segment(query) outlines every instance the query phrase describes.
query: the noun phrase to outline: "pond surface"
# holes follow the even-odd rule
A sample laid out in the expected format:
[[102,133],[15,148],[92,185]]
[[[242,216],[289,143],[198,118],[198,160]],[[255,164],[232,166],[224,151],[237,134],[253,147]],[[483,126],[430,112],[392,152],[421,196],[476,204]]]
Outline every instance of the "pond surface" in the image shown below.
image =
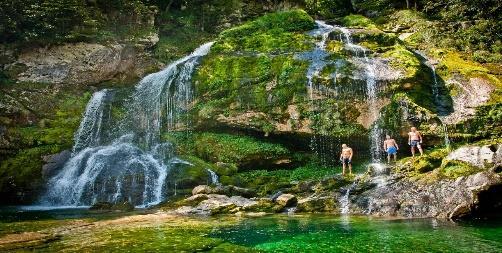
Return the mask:
[[33,211],[11,209],[0,211],[0,249],[2,237],[8,234],[35,231],[46,233],[74,225],[77,220],[94,224],[66,230],[59,239],[42,244],[30,245],[25,248],[8,249],[16,251],[32,250],[48,252],[59,251],[111,252],[127,250],[129,252],[157,251],[162,252],[197,252],[201,251],[224,252],[421,252],[499,252],[502,248],[502,219],[464,221],[455,223],[447,220],[431,219],[387,219],[362,216],[316,215],[286,215],[280,214],[254,218],[243,218],[232,216],[208,217],[184,217],[155,214],[141,215],[134,213],[113,213],[99,214],[80,209],[76,210],[61,209],[55,210]]
[[300,252],[304,251],[317,252],[499,252],[502,248],[502,220],[461,222],[457,223],[449,221],[433,219],[381,219],[366,217],[360,217],[315,215],[307,216],[272,216],[245,220],[238,225],[217,230],[210,235],[221,238],[233,243],[271,252]]

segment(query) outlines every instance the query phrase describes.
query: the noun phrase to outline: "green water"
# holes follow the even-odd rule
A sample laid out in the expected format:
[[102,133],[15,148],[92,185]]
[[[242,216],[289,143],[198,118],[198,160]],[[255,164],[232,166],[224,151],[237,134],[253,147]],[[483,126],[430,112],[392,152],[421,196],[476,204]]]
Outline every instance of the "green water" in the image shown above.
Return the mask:
[[[385,219],[381,218],[325,215],[273,215],[256,218],[240,218],[233,216],[225,216],[204,218],[190,217],[175,217],[167,220],[154,218],[138,226],[128,222],[115,226],[109,225],[68,233],[58,240],[14,250],[32,250],[46,252],[62,251],[81,252],[115,252],[119,251],[132,252],[220,252],[499,252],[502,248],[502,219],[482,220],[455,223],[447,220],[429,219]],[[24,213],[23,219],[16,221],[10,219],[0,221],[3,234],[51,229],[59,226],[63,227],[80,215],[80,219],[99,221],[114,219],[109,213],[101,216],[80,210],[73,214],[69,211],[48,211],[42,220]]]
[[210,234],[233,243],[271,252],[412,252],[498,252],[502,249],[502,220],[490,221],[481,221],[454,223],[449,221],[432,219],[402,219],[398,220],[380,219],[365,217],[337,217],[322,215],[313,216],[275,216],[246,220],[236,226],[225,228]]

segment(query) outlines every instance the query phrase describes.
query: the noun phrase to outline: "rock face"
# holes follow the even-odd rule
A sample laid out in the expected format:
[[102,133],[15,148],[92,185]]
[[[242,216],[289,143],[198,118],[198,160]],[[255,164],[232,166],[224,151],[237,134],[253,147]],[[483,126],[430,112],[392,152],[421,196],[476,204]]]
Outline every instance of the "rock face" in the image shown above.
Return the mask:
[[58,172],[58,170],[62,168],[67,160],[71,157],[71,151],[67,150],[65,150],[61,152],[53,155],[48,155],[43,157],[43,161],[47,163],[42,167],[42,175],[44,178],[48,178],[54,175]]
[[446,160],[456,160],[466,162],[473,165],[481,168],[494,166],[500,166],[502,163],[502,145],[498,145],[497,147],[485,145],[486,146],[472,146],[462,147],[454,151],[447,156]]
[[[477,211],[481,205],[490,205],[490,203],[480,203],[480,196],[491,192],[499,188],[502,184],[502,177],[495,173],[487,171],[466,177],[461,177],[455,180],[441,180],[431,184],[423,184],[411,181],[407,179],[392,176],[386,179],[386,183],[378,185],[358,195],[351,197],[350,212],[357,213],[384,216],[419,217],[435,217],[456,219]],[[498,196],[484,201],[500,202],[502,197]]]
[[[107,45],[86,43],[78,43],[74,44],[66,44],[59,46],[26,50],[20,53],[16,60],[4,67],[9,76],[17,81],[28,82],[60,84],[80,84],[85,85],[98,83],[116,78],[121,80],[140,77],[144,75],[147,70],[157,65],[157,63],[148,58],[144,53],[143,49],[127,44],[112,43]],[[152,40],[148,40],[148,44],[156,43],[159,39],[152,38]]]

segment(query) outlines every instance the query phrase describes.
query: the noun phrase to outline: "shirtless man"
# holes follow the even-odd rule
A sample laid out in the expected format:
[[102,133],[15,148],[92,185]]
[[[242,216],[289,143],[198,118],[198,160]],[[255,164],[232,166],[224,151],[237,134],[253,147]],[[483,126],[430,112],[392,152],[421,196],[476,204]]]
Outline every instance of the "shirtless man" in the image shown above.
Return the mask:
[[345,175],[345,171],[347,165],[351,176],[352,174],[352,165],[351,163],[353,154],[353,150],[345,144],[342,144],[342,151],[340,157],[340,159],[342,163],[343,168],[342,173],[342,175]]
[[422,137],[421,133],[418,131],[417,131],[416,127],[412,127],[410,132],[408,134],[409,138],[408,139],[408,143],[411,147],[412,156],[414,157],[415,155],[415,147],[417,147],[420,153],[420,155],[423,155],[423,151],[421,145],[423,140]]
[[397,158],[397,150],[399,150],[399,148],[395,140],[393,139],[388,135],[386,135],[386,139],[384,142],[383,148],[387,153],[388,163],[390,163],[392,154],[394,157],[394,162],[396,162]]

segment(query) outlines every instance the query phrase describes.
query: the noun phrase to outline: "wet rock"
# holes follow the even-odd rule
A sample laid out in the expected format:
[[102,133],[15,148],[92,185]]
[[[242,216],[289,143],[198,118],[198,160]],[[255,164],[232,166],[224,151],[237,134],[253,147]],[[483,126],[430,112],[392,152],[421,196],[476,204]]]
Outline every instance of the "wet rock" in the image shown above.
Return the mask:
[[484,146],[473,146],[461,147],[454,151],[449,154],[446,158],[446,160],[456,160],[466,162],[472,165],[482,168],[487,168],[491,167],[497,163],[501,164],[500,163],[500,158],[502,155],[502,145],[499,145],[495,148],[491,146],[486,145]]
[[61,152],[53,155],[48,155],[43,157],[43,161],[47,163],[42,167],[42,176],[45,178],[49,178],[53,176],[63,167],[66,162],[71,156],[71,151],[69,150],[65,150]]
[[276,198],[275,201],[278,204],[284,207],[289,207],[295,205],[297,202],[297,197],[291,194],[282,194]]
[[229,197],[225,195],[215,194],[198,194],[181,201],[180,204],[184,205],[175,210],[176,213],[186,215],[192,214],[201,215],[232,214],[242,212],[262,213],[263,212],[271,213],[280,211],[282,209],[271,200],[267,198],[254,199],[250,199],[240,196],[235,196]]
[[[495,173],[489,171],[485,171],[470,176],[457,178],[456,180],[448,179],[440,180],[427,184],[409,180],[405,178],[393,180],[390,176],[388,180],[392,183],[382,184],[361,193],[357,193],[353,196],[351,212],[363,213],[380,216],[420,217],[459,218],[468,215],[475,211],[478,206],[488,207],[501,201],[501,197],[482,198],[483,203],[480,202],[481,195],[491,191],[495,187],[502,185],[502,177]],[[486,203],[490,201],[494,203]]]
[[304,198],[298,200],[296,212],[339,212],[339,204],[337,196],[332,196],[311,196]]
[[198,185],[200,186],[196,186],[192,191],[192,195],[205,194],[209,194],[213,193],[213,191],[211,187],[207,185]]

